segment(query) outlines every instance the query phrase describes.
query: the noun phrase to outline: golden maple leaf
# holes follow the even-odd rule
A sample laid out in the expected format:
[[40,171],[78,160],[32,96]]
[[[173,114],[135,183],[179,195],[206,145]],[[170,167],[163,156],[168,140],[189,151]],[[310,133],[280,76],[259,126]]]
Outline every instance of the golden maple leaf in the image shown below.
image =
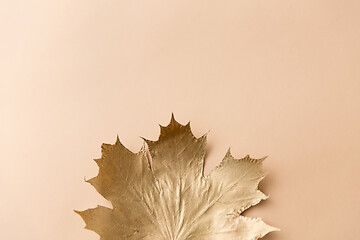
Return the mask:
[[99,174],[88,181],[101,195],[112,203],[113,209],[101,206],[83,211],[75,211],[82,217],[86,224],[85,228],[89,229],[99,234],[102,240],[118,240],[122,239],[145,240],[252,240],[260,238],[266,234],[277,229],[266,224],[259,218],[251,218],[240,215],[243,211],[268,197],[258,190],[258,185],[265,175],[262,169],[262,161],[266,158],[258,159],[253,159],[248,156],[241,159],[234,159],[229,150],[220,164],[207,177],[203,174],[206,145],[206,134],[198,139],[191,133],[190,124],[182,125],[176,121],[173,114],[170,123],[165,127],[161,126],[161,132],[158,141],[143,140],[147,143],[152,160],[151,165],[147,156],[145,144],[138,153],[133,153],[122,145],[118,137],[115,144],[102,144],[102,157],[95,160],[99,167]]

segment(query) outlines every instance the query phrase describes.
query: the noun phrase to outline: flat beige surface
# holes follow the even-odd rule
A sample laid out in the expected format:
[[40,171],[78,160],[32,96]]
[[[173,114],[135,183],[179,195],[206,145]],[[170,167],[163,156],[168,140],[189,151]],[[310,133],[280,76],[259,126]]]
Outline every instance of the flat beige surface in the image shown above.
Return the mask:
[[0,1],[0,147],[1,157],[0,180],[0,239],[17,240],[95,240],[99,237],[94,233],[83,229],[85,223],[72,209],[82,210],[100,204],[109,205],[91,186],[82,180],[97,175],[97,166],[91,159],[100,157],[100,143],[114,143],[117,133],[125,145],[135,152],[142,146],[141,136],[155,140],[159,132],[158,124],[168,124],[172,111],[181,124],[191,120],[193,131],[198,137],[209,130],[206,174],[221,160],[230,145],[235,158],[248,154],[257,158],[269,155],[263,166],[269,174],[260,187],[270,198],[245,213],[249,216],[258,216],[271,225],[281,228],[281,232],[272,233],[263,239],[290,240],[320,239],[333,240],[359,238],[360,196],[358,189],[360,185],[360,2],[356,0],[332,1],[279,1],[275,0],[207,1],[62,1]]

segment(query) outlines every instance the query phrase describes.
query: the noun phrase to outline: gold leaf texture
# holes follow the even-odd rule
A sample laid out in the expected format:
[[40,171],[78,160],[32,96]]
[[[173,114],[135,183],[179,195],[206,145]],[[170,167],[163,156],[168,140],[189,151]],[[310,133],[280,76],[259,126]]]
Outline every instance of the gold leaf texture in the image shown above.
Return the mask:
[[229,150],[220,164],[207,176],[203,174],[206,145],[206,135],[196,138],[191,131],[190,124],[182,125],[176,121],[173,115],[170,122],[166,127],[160,126],[161,132],[158,141],[145,140],[151,157],[151,164],[147,156],[145,144],[138,153],[133,153],[121,144],[118,137],[115,144],[102,144],[102,157],[95,160],[99,167],[99,172],[97,176],[87,181],[105,198],[112,203],[113,209],[101,206],[83,211],[75,211],[82,217],[86,224],[86,228],[99,234],[101,240],[120,240],[124,239],[137,240],[253,240],[263,237],[268,232],[279,230],[266,224],[259,218],[251,218],[240,215],[243,211],[268,197],[258,190],[258,185],[265,175],[262,169],[262,163],[265,158],[259,159],[253,159],[248,156],[241,159],[234,159]]

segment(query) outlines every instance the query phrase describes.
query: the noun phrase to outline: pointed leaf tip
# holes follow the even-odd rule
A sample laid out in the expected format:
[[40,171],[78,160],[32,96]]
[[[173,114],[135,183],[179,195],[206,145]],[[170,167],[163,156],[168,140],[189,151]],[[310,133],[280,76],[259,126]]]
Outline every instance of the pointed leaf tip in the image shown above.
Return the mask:
[[172,113],[170,121],[168,125],[168,126],[175,125],[182,125],[175,119],[174,114],[175,113]]
[[232,157],[231,151],[231,147],[229,147],[225,155],[225,157]]
[[170,124],[173,123],[177,122],[176,121],[173,113],[171,115]]
[[143,139],[145,145],[145,142],[148,146],[152,144],[153,142],[154,144],[154,141],[147,139],[141,136],[139,137],[142,139]]
[[270,226],[271,229],[270,232],[275,231],[281,231],[281,229],[279,228],[275,228],[277,227]]
[[74,212],[80,215],[81,215],[81,211],[75,210],[73,210]]
[[117,135],[115,144],[117,145],[121,144],[118,133]]

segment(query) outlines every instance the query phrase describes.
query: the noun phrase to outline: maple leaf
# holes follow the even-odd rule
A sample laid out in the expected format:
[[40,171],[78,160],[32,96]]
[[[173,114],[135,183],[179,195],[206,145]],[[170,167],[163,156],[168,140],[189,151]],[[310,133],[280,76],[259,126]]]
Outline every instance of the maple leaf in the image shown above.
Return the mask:
[[190,124],[182,125],[176,121],[173,115],[167,127],[160,126],[161,132],[158,141],[145,140],[152,160],[151,165],[146,152],[145,144],[138,153],[133,153],[122,145],[118,137],[115,144],[102,144],[102,157],[95,160],[99,167],[99,172],[97,176],[87,181],[105,198],[112,203],[113,209],[101,206],[83,211],[75,211],[82,217],[86,224],[85,228],[89,229],[99,234],[102,240],[118,240],[123,239],[142,240],[220,240],[224,239],[237,240],[252,240],[260,238],[269,232],[279,230],[266,224],[259,218],[251,218],[240,215],[243,211],[268,197],[258,190],[258,185],[265,175],[262,169],[262,161],[266,158],[258,159],[253,159],[248,156],[241,159],[234,159],[229,150],[221,163],[207,176],[203,175],[206,146],[206,134],[198,139],[191,133]]

